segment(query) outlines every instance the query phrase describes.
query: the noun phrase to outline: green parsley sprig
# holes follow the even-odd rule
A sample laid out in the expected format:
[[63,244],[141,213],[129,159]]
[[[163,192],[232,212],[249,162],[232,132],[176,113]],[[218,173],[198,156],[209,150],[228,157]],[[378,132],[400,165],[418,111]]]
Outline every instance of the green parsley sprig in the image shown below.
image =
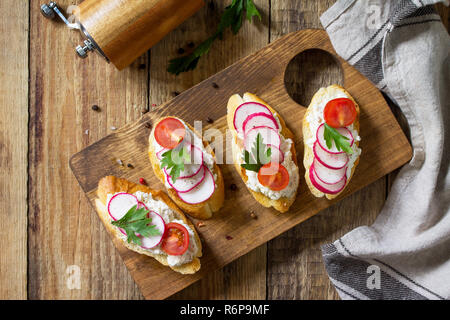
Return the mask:
[[183,72],[195,69],[200,58],[209,52],[212,44],[217,38],[222,39],[225,30],[230,27],[234,35],[237,34],[242,25],[245,10],[246,14],[246,18],[251,22],[253,17],[256,16],[261,20],[261,16],[252,0],[233,0],[231,4],[225,8],[225,10],[221,17],[219,24],[215,33],[199,45],[191,54],[178,58],[173,59],[169,61],[168,72],[177,75]]
[[162,156],[161,163],[161,168],[165,167],[174,183],[179,176],[181,172],[184,171],[184,167],[186,163],[191,163],[191,156],[189,152],[185,146],[182,146],[165,152]]
[[350,147],[349,138],[342,135],[334,128],[325,123],[324,126],[324,138],[326,142],[327,147],[331,150],[333,141],[334,141],[336,147],[339,151],[343,151],[349,154],[352,154],[353,152],[352,148]]
[[135,244],[142,245],[142,240],[135,234],[139,234],[144,237],[155,236],[161,235],[156,226],[151,224],[153,219],[148,218],[149,211],[143,207],[138,209],[136,204],[119,220],[110,222],[115,226],[125,230],[127,237],[128,243],[134,242]]
[[252,148],[251,153],[246,150],[243,151],[244,163],[240,165],[245,169],[256,172],[259,172],[260,168],[265,164],[269,163],[271,159],[271,148],[264,144],[262,137],[260,133],[258,133],[256,139]]

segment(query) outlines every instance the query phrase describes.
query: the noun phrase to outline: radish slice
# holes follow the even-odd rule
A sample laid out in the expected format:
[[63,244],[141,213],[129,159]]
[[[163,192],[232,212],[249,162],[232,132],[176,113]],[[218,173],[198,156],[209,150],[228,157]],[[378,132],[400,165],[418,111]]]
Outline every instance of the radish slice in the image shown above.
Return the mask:
[[203,151],[198,147],[194,145],[190,144],[187,147],[187,149],[191,156],[191,164],[200,164],[200,166],[203,162]]
[[111,198],[108,204],[108,212],[111,218],[115,221],[120,220],[133,206],[137,206],[139,203],[138,199],[134,195],[127,193],[118,193]]
[[282,163],[283,163],[284,159],[284,155],[280,148],[276,146],[268,144],[267,147],[267,148],[271,148],[271,162]]
[[138,209],[143,208],[144,208],[149,211],[150,211],[148,208],[143,202],[139,201],[138,202]]
[[160,244],[164,235],[165,231],[165,223],[163,219],[160,215],[153,211],[149,211],[148,217],[152,219],[152,220],[151,224],[156,226],[156,229],[161,233],[157,236],[143,237],[141,237],[142,245],[141,247],[146,249],[150,249]]
[[[186,164],[188,165],[184,165],[184,169],[185,170],[181,171],[180,176],[176,179],[187,179],[192,177],[199,173],[199,172],[202,168],[203,164]],[[163,169],[163,170],[166,176],[169,177],[170,175],[165,166]]]
[[245,134],[244,143],[245,149],[249,151],[251,150],[256,140],[257,135],[260,133],[262,137],[264,144],[269,144],[273,146],[280,147],[281,143],[281,139],[279,134],[276,129],[264,126],[256,127],[251,129]]
[[256,113],[249,115],[243,124],[243,131],[244,133],[255,127],[261,126],[265,126],[270,127],[276,130],[280,129],[279,128],[278,124],[273,115],[271,113],[270,115],[265,113],[259,112],[260,113]]
[[346,184],[347,180],[347,178],[345,174],[342,179],[337,183],[333,184],[327,184],[321,181],[318,178],[315,171],[314,164],[310,166],[309,175],[312,184],[320,191],[324,193],[331,194],[336,194],[343,190]]
[[[324,137],[324,128],[325,130],[324,124],[321,124],[318,128],[316,134],[316,138],[319,143],[319,144],[323,149],[324,150],[332,154],[337,154],[344,153],[344,151],[339,151],[336,147],[334,141],[332,141],[332,145],[331,149],[328,148]],[[346,128],[337,128],[336,130],[342,135],[348,138],[349,138],[350,147],[354,144],[354,140],[353,136],[350,131]]]
[[314,144],[313,149],[315,157],[321,164],[330,169],[340,169],[346,166],[349,160],[348,154],[344,153],[336,153],[338,154],[328,152],[321,148],[317,140]]
[[163,154],[171,149],[162,148],[164,149],[159,150],[156,154],[156,156],[158,160],[162,160]]
[[314,169],[317,177],[320,181],[326,184],[335,184],[341,181],[344,176],[346,175],[346,171],[347,167],[344,167],[340,169],[332,169],[328,168],[323,165],[315,158],[313,162]]
[[[203,151],[198,147],[189,143],[185,143],[181,146],[184,148],[185,146],[187,151],[190,155],[190,163],[185,163],[188,164],[200,164],[200,166],[203,162]],[[170,151],[170,149],[167,149],[163,148],[156,153],[157,159],[161,160],[163,156],[166,151]],[[174,158],[176,154],[177,155],[176,151],[178,151],[182,149],[172,149],[175,150],[175,155],[172,155]]]
[[181,179],[179,178],[175,180],[175,183],[173,182],[171,177],[167,175],[167,181],[172,188],[178,192],[181,193],[189,192],[201,183],[205,177],[205,171],[204,166],[202,166],[200,171],[195,175],[193,177]]
[[[191,163],[185,164],[184,167],[184,171],[181,172],[179,177],[177,178],[180,179],[190,178],[192,177],[199,173],[202,167],[203,163],[203,151],[199,148],[189,143],[188,145],[187,143],[187,151],[190,153],[191,157]],[[169,172],[167,171],[165,167],[163,169],[164,173],[165,171],[166,176],[170,176]],[[157,157],[159,158],[158,155],[157,153]],[[161,157],[162,159],[162,154]]]
[[190,191],[185,193],[177,193],[181,200],[189,204],[196,204],[204,202],[208,200],[213,194],[215,190],[215,183],[213,175],[209,169],[204,165],[205,175],[203,180],[200,184]]
[[242,104],[236,108],[234,115],[234,119],[233,121],[235,130],[239,133],[243,134],[244,132],[243,128],[243,124],[247,117],[253,114],[258,113],[264,113],[272,116],[272,112],[264,105],[259,103],[253,102],[248,102]]

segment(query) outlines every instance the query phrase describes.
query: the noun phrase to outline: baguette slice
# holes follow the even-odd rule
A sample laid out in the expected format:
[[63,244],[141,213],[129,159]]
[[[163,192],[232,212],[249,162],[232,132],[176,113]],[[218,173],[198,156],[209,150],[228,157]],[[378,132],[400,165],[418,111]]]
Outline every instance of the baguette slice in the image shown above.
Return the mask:
[[[282,118],[276,111],[265,102],[257,96],[251,93],[244,93],[243,98],[239,94],[235,94],[229,98],[227,109],[227,121],[229,129],[233,134],[234,143],[239,144],[236,130],[235,130],[233,121],[235,112],[238,107],[245,102],[256,102],[265,105],[273,114],[277,116],[281,126],[281,130],[280,134],[286,139],[292,139],[294,142],[294,135],[287,127],[284,120]],[[296,190],[291,197],[282,197],[276,200],[271,199],[262,193],[254,191],[247,187],[247,188],[252,195],[259,203],[265,207],[272,207],[276,210],[283,213],[288,211],[290,206],[294,203],[297,194],[298,186],[297,186]],[[245,183],[247,183],[248,179],[245,169],[240,166],[241,165],[234,160],[235,168]],[[291,148],[292,159],[296,166],[298,166],[296,152],[294,143],[292,143]],[[236,159],[236,148],[233,148],[233,159]]]
[[[312,194],[317,197],[325,197],[330,200],[335,198],[344,191],[350,181],[359,162],[359,155],[354,164],[350,176],[347,180],[345,187],[337,194],[327,194],[320,191],[312,184],[309,175],[309,170],[314,159],[314,150],[305,142],[307,141],[315,136],[316,132],[311,132],[309,123],[307,118],[312,109],[312,106],[321,103],[325,96],[336,90],[346,95],[348,99],[352,100],[356,107],[357,115],[353,125],[355,130],[359,133],[360,127],[359,119],[360,109],[353,97],[342,87],[336,84],[335,84],[325,88],[321,88],[313,97],[303,119],[303,128],[304,150],[304,154],[305,180]],[[359,147],[359,142],[355,139],[354,143]]]
[[[175,189],[167,188],[167,191],[171,199],[185,212],[194,218],[203,219],[208,219],[212,217],[213,213],[219,211],[224,202],[224,182],[222,173],[218,165],[215,162],[214,166],[214,170],[213,174],[217,174],[216,188],[212,196],[208,200],[198,204],[189,204],[180,199]],[[154,149],[154,141],[155,143],[154,132],[155,128],[159,122],[166,118],[162,118],[154,125],[149,137],[149,157],[154,173],[163,184],[165,184],[165,176],[164,172],[160,166],[160,162],[156,156],[156,153]],[[207,152],[214,156],[214,152],[210,149],[208,143],[203,140],[203,144]],[[195,131],[193,127],[186,123],[186,124],[197,136],[201,136]],[[171,116],[171,118],[181,119]]]
[[[198,271],[201,265],[199,259],[202,255],[202,244],[195,228],[191,222],[187,219],[183,213],[171,200],[163,191],[158,190],[154,190],[146,186],[136,184],[123,179],[112,176],[106,176],[99,181],[97,192],[98,197],[95,202],[98,215],[107,229],[113,236],[114,238],[118,238],[127,248],[138,253],[152,257],[165,266],[168,266],[173,270],[182,274],[192,274]],[[124,192],[133,194],[138,191],[150,193],[155,200],[160,200],[167,204],[175,213],[179,217],[177,217],[190,227],[193,231],[195,239],[189,239],[197,242],[198,252],[191,262],[178,266],[169,266],[167,260],[167,256],[163,254],[155,254],[148,251],[133,243],[129,243],[123,239],[122,234],[118,229],[111,224],[111,220],[107,208],[107,195],[119,192]]]

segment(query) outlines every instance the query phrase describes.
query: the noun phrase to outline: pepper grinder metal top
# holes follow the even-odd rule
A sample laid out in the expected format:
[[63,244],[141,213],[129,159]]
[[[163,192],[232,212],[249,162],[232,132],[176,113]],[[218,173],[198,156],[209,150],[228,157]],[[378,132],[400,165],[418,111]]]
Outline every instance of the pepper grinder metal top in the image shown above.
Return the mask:
[[41,5],[41,11],[44,17],[53,20],[57,16],[71,29],[79,30],[83,36],[83,44],[77,46],[75,50],[79,57],[86,58],[91,50],[98,53],[107,61],[111,62],[120,70],[126,67],[156,44],[168,33],[204,6],[204,0],[83,0],[73,14],[77,23],[71,23],[62,12],[55,1]]
[[66,24],[68,28],[81,31],[86,39],[84,40],[83,45],[78,45],[75,49],[78,56],[83,59],[87,57],[89,51],[96,51],[108,62],[110,61],[98,46],[89,34],[82,26],[79,22],[77,23],[71,23],[60,10],[56,2],[52,1],[47,4],[41,4],[41,12],[43,16],[51,20],[55,19],[56,15]]

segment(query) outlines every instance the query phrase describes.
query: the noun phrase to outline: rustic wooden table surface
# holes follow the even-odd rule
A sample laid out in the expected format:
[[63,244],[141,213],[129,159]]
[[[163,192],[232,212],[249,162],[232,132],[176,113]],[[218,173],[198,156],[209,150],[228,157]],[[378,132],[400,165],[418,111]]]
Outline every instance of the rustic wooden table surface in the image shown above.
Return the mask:
[[[225,35],[225,40],[215,43],[209,55],[201,60],[196,70],[176,77],[166,72],[168,59],[178,56],[177,50],[191,42],[198,43],[206,38],[217,23],[220,13],[229,0],[206,0],[207,5],[126,70],[119,72],[92,53],[87,60],[79,60],[72,49],[81,42],[77,32],[70,31],[61,23],[51,22],[43,18],[39,12],[40,0],[1,0],[0,12],[5,12],[0,23],[0,71],[1,75],[0,94],[0,164],[0,299],[142,299],[140,292],[127,271],[102,225],[78,185],[68,166],[71,155],[111,132],[111,127],[119,127],[138,118],[153,105],[161,103],[287,33],[304,28],[320,28],[319,16],[335,1],[331,0],[254,0],[262,15],[262,21],[254,24],[245,23],[237,36]],[[338,295],[328,279],[322,261],[320,245],[334,240],[357,226],[371,224],[384,204],[394,173],[376,182],[218,271],[173,296],[177,299],[337,299]],[[307,105],[314,91],[321,86],[341,81],[339,69],[327,55],[318,52],[298,57],[289,70],[286,84],[294,99]],[[438,9],[448,29],[449,10],[439,5]],[[78,267],[80,271],[80,288],[70,282]],[[81,1],[60,0],[59,4],[64,8]],[[91,105],[99,105],[101,112],[92,112]]]

